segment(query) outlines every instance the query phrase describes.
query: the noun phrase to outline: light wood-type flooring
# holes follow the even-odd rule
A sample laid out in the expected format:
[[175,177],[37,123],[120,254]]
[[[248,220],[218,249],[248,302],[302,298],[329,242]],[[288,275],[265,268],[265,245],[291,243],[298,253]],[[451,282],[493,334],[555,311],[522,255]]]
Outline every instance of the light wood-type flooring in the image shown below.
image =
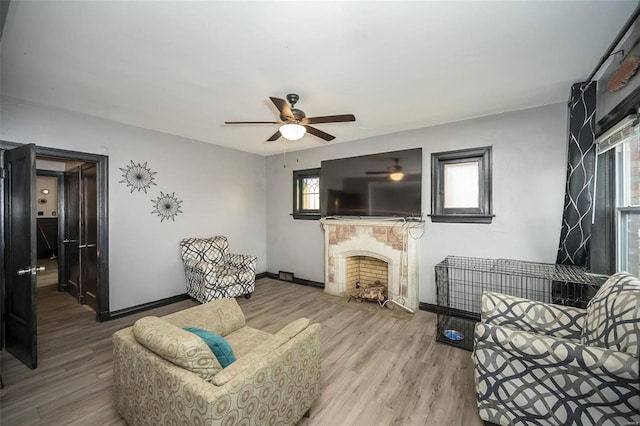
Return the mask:
[[[311,409],[311,417],[301,419],[299,426],[324,425],[449,425],[472,426],[482,424],[476,410],[473,380],[473,366],[469,352],[435,342],[435,315],[422,310],[411,316],[363,305],[334,302],[319,289],[264,278],[257,281],[256,290],[251,299],[237,298],[250,326],[273,333],[293,320],[303,316],[322,324],[322,394]],[[1,372],[5,387],[0,393],[0,425],[125,425],[112,406],[111,401],[112,356],[111,334],[117,330],[132,325],[135,320],[146,315],[160,316],[195,305],[191,300],[102,323],[95,322],[93,312],[79,304],[69,295],[55,291],[55,285],[39,289],[38,310],[38,368],[32,372],[3,350]]]

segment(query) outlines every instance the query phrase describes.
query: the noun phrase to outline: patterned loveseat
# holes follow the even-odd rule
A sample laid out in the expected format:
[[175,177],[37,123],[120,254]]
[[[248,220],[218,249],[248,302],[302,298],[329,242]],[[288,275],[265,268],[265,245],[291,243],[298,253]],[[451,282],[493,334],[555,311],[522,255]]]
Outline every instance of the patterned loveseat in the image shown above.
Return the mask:
[[486,421],[504,425],[623,425],[640,424],[640,390],[639,367],[640,339],[640,281],[626,273],[617,273],[607,280],[589,303],[586,310],[536,302],[496,293],[484,293],[482,300],[482,321],[476,325],[474,354],[476,391],[480,417]]
[[[141,318],[131,327],[116,332],[113,336],[114,363],[113,378],[113,394],[116,411],[131,425],[170,425],[265,424],[294,425],[307,411],[320,394],[320,349],[319,324],[309,325],[309,319],[300,319],[291,323],[273,335],[247,326],[242,312],[235,299],[221,299],[160,318],[154,317]],[[204,340],[180,327],[194,327],[210,331],[224,337],[238,359],[223,369]]]
[[256,256],[237,254],[230,254],[228,239],[223,236],[217,236],[210,238],[186,238],[181,241],[180,246],[186,278],[187,292],[191,297],[202,303],[206,303],[216,299],[243,296],[249,299],[255,288],[255,272],[257,260]]

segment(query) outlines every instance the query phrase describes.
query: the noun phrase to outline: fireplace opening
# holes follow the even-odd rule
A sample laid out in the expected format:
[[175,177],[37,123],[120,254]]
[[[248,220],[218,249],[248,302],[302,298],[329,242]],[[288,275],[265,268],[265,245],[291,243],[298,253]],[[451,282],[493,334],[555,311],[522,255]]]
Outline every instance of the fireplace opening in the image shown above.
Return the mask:
[[347,277],[347,290],[348,300],[355,299],[360,302],[364,300],[375,301],[382,303],[386,301],[388,297],[388,266],[387,262],[381,260],[370,256],[351,256],[346,259]]

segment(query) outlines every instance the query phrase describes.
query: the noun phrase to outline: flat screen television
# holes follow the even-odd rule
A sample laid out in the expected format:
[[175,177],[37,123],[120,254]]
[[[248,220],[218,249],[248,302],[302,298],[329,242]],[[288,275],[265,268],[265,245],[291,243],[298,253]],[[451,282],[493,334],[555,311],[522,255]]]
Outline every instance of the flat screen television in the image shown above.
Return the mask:
[[421,194],[422,172],[422,148],[412,149],[323,161],[321,162],[320,179],[320,211],[322,217],[340,216],[421,218],[422,214]]

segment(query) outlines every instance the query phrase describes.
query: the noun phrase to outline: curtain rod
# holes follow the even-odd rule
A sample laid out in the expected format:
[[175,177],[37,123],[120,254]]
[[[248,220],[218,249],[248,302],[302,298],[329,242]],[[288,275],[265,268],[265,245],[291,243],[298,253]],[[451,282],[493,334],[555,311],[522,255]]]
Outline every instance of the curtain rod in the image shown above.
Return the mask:
[[618,34],[616,38],[610,45],[606,52],[602,57],[594,69],[591,73],[586,79],[582,86],[582,90],[583,89],[590,84],[591,80],[599,70],[612,54],[614,50],[636,20],[640,14],[640,3],[636,7],[636,8],[623,27]]

